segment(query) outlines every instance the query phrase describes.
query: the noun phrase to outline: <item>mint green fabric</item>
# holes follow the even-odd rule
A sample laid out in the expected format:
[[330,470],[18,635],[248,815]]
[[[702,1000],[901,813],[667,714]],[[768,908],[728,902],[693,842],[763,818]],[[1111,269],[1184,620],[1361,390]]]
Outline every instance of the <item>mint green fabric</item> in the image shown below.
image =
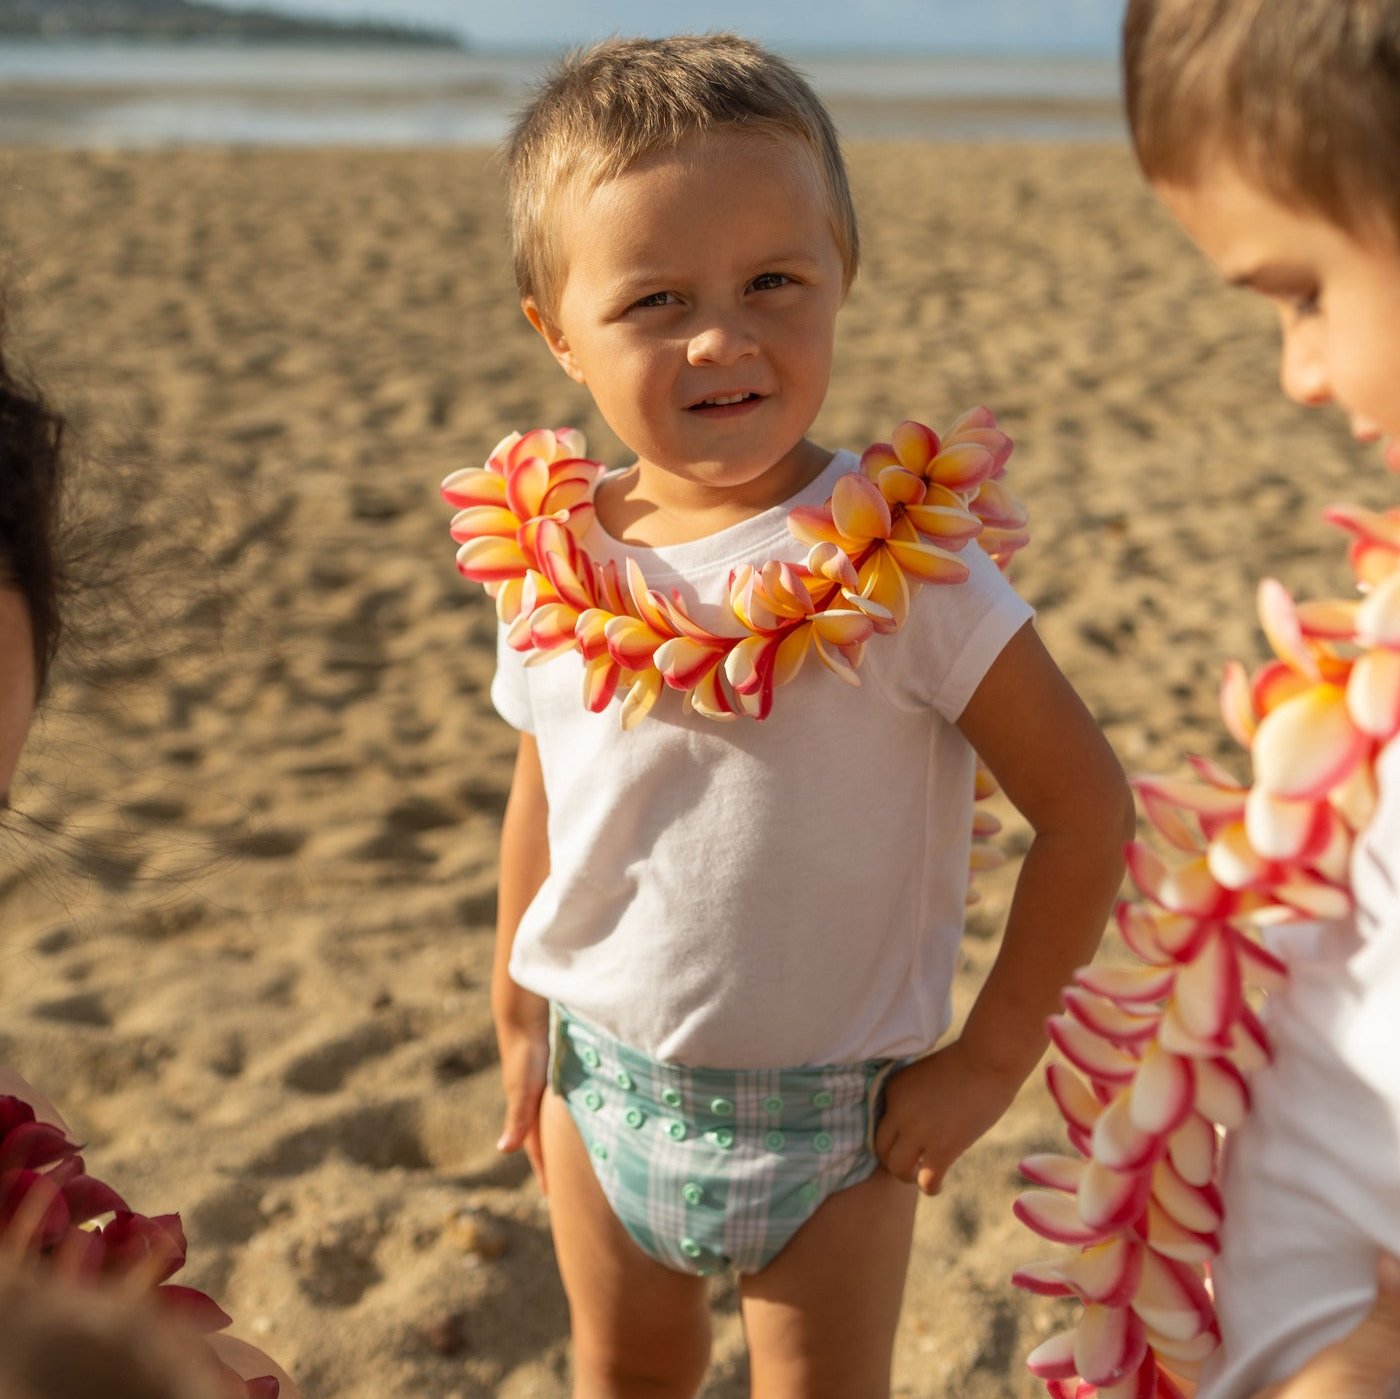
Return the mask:
[[686,1273],[709,1274],[728,1268],[754,1273],[768,1264],[829,1195],[867,1178],[878,1165],[872,1142],[885,1079],[897,1065],[890,1061],[779,1070],[710,1070],[660,1063],[596,1030],[556,1005],[552,1007],[551,1087],[564,1099],[590,1153],[597,1177],[615,1213],[638,1245],[657,1262]]

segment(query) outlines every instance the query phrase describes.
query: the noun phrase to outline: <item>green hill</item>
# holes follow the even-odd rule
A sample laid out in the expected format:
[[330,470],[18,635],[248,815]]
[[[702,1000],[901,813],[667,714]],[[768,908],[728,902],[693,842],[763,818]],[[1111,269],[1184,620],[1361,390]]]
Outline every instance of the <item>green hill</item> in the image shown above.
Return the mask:
[[242,43],[329,43],[463,47],[457,36],[444,32],[387,23],[343,23],[291,17],[269,9],[235,10],[197,0],[0,0],[0,39],[26,38],[47,40],[108,38],[166,42],[215,41]]

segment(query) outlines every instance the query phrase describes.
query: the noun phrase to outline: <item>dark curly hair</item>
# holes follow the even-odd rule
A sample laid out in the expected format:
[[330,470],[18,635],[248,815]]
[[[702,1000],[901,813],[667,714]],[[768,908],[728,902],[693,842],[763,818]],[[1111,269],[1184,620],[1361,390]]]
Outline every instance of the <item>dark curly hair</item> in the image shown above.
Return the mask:
[[0,352],[0,579],[17,588],[29,610],[38,688],[42,693],[58,643],[62,624],[62,571],[58,546],[63,480],[63,441],[66,422],[22,376],[16,374]]

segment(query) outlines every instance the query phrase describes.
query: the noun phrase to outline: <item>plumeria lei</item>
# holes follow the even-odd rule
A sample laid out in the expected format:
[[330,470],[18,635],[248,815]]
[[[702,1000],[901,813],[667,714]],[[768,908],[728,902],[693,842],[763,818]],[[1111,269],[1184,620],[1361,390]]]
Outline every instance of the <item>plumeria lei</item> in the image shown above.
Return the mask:
[[[459,470],[443,481],[442,495],[458,511],[451,523],[459,571],[492,595],[510,647],[527,654],[527,666],[575,651],[582,657],[584,706],[601,713],[620,695],[620,723],[628,730],[646,718],[666,686],[681,692],[687,709],[710,720],[767,719],[777,690],[793,679],[811,652],[839,679],[855,686],[865,645],[874,635],[894,632],[906,621],[913,590],[920,584],[958,584],[969,575],[957,553],[974,537],[1003,570],[1028,539],[1026,510],[1002,482],[1013,444],[985,407],[964,414],[943,439],[924,424],[907,420],[862,455],[858,469],[839,477],[827,503],[789,511],[788,530],[809,549],[804,563],[771,561],[742,565],[729,575],[721,630],[704,628],[691,615],[678,592],[668,597],[650,587],[636,561],[596,563],[580,545],[594,517],[593,496],[605,466],[586,458],[584,436],[572,428],[512,433],[495,447],[484,467]],[[1003,857],[989,842],[999,826],[989,812],[974,816],[973,872],[991,868]],[[979,764],[975,797],[981,802],[997,790],[989,772]]]
[[[230,1325],[230,1317],[202,1291],[168,1282],[186,1261],[186,1241],[178,1214],[149,1217],[132,1212],[113,1188],[87,1174],[80,1150],[59,1127],[36,1120],[32,1106],[18,1098],[0,1094],[0,1253],[30,1255],[60,1268],[78,1279],[138,1278],[151,1288],[157,1301],[175,1311],[196,1334],[209,1334]],[[249,1399],[276,1399],[281,1386],[272,1375],[244,1381],[210,1353],[210,1365],[223,1372],[232,1394],[246,1394]]]
[[1216,1176],[1218,1133],[1239,1126],[1250,1106],[1249,1074],[1270,1061],[1270,1044],[1248,996],[1282,986],[1286,968],[1256,940],[1264,925],[1345,916],[1351,908],[1350,849],[1374,811],[1378,757],[1400,730],[1400,509],[1379,514],[1348,507],[1326,512],[1351,537],[1350,560],[1360,598],[1297,603],[1276,580],[1261,585],[1258,612],[1275,657],[1250,676],[1238,662],[1226,668],[1221,703],[1227,730],[1250,754],[1254,783],[1245,786],[1208,761],[1192,760],[1195,780],[1143,779],[1135,783],[1147,818],[1175,854],[1165,860],[1143,844],[1130,847],[1129,873],[1145,901],[1118,907],[1117,929],[1139,965],[1086,967],[1077,973],[1048,1029],[1058,1054],[1046,1077],[1078,1156],[1043,1154],[1024,1160],[1021,1171],[1036,1187],[1017,1200],[1015,1212],[1034,1232],[1079,1251],[1018,1270],[1012,1281],[1036,1293],[1076,1298],[1084,1307],[1076,1326],[1035,1348],[1027,1364],[1057,1399],[1179,1399],[1180,1385],[1219,1344],[1219,1330],[1206,1279],[1223,1218]]

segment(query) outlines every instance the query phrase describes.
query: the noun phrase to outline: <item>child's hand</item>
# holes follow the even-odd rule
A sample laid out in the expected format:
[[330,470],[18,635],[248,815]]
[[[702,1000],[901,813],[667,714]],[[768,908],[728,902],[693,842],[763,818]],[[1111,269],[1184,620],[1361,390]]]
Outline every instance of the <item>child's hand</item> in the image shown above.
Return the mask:
[[1003,1115],[1016,1093],[1020,1083],[976,1061],[960,1042],[956,1042],[892,1075],[885,1090],[886,1108],[877,1129],[874,1146],[881,1162],[896,1178],[915,1183],[925,1194],[937,1194],[951,1165]]
[[506,1154],[523,1148],[543,1191],[547,1189],[539,1135],[539,1109],[546,1085],[548,1057],[548,1002],[514,987],[510,1011],[495,1018],[506,1107],[504,1125],[496,1148]]

